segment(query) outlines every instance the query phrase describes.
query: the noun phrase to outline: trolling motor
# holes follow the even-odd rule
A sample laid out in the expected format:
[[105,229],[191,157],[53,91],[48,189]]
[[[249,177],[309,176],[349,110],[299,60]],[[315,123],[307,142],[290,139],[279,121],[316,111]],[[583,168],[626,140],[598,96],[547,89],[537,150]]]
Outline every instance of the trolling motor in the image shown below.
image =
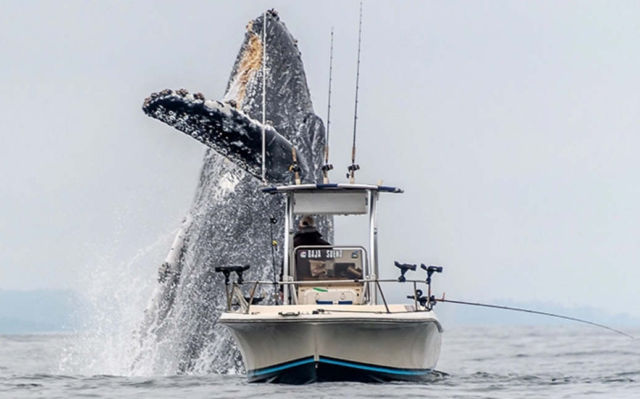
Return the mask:
[[414,264],[402,264],[396,261],[394,261],[394,265],[400,269],[401,274],[398,278],[399,283],[400,282],[405,282],[406,280],[405,275],[407,271],[412,270],[410,271],[415,271],[418,267]]

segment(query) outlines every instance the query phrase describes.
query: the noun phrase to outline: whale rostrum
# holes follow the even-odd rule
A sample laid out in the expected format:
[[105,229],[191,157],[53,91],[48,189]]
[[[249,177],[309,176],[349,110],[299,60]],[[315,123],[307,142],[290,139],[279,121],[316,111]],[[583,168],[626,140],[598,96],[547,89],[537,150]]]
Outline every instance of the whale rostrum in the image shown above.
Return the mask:
[[[272,280],[275,268],[279,275],[283,257],[281,250],[277,251],[274,266],[271,251],[271,233],[278,238],[283,235],[283,204],[281,199],[261,193],[262,131],[262,53],[264,48],[261,37],[265,15],[266,24],[266,177],[269,184],[291,183],[293,177],[289,170],[293,162],[292,149],[296,150],[297,160],[303,183],[321,183],[325,136],[323,121],[314,113],[301,57],[296,41],[273,10],[249,22],[242,46],[234,64],[225,94],[220,101],[207,100],[201,93],[191,94],[185,90],[164,90],[144,100],[143,109],[146,114],[167,124],[208,146],[193,203],[160,270],[159,282],[145,314],[145,318],[137,334],[141,346],[131,371],[164,374],[180,372],[230,372],[242,370],[241,358],[228,333],[215,323],[225,307],[224,285],[219,275],[213,271],[216,266],[250,264],[247,279]],[[317,218],[318,229],[330,241],[333,237],[333,222],[331,218]],[[271,297],[271,292],[262,292],[266,303]],[[275,226],[270,224],[270,216],[279,220]]]

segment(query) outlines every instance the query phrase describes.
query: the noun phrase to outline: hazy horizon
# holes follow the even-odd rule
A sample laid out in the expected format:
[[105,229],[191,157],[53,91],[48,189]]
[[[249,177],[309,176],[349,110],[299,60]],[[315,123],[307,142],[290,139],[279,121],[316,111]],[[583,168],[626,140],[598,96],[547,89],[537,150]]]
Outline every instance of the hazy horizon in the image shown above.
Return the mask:
[[[82,292],[70,290],[0,290],[0,334],[63,333],[74,333],[91,332],[96,327],[92,322],[92,315],[97,304],[89,298],[84,297]],[[452,327],[506,325],[537,325],[560,326],[571,328],[598,329],[594,327],[570,321],[518,312],[472,307],[462,307],[452,304],[439,304],[436,308],[439,318],[446,328]],[[626,332],[631,333],[640,326],[640,319],[616,312],[607,311],[603,312],[596,307],[565,307],[551,302],[520,302],[509,300],[501,300],[499,305],[514,306],[543,311],[580,318],[620,328]],[[107,324],[112,328],[118,328],[117,324]]]

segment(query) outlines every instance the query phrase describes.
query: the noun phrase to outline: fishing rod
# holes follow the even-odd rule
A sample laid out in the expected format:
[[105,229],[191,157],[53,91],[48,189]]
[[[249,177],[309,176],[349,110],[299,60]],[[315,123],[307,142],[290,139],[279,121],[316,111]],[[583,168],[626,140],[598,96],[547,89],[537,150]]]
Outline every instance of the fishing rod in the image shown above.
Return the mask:
[[[418,303],[427,310],[431,310],[438,302],[490,308],[494,309],[514,311],[553,317],[583,323],[608,330],[625,336],[632,339],[636,339],[636,337],[624,332],[605,325],[587,320],[569,316],[523,308],[466,301],[446,299],[444,293],[440,299],[431,294],[432,290],[432,276],[436,273],[443,273],[443,267],[430,265],[421,264],[420,268],[426,271],[427,277],[425,281],[428,289],[427,295],[423,295],[423,290],[417,289],[414,281],[414,295],[406,297],[414,300],[416,307]],[[418,265],[412,264],[403,264],[396,261],[394,263],[400,270],[399,282],[406,282],[405,275],[407,271],[415,271]]]
[[294,174],[294,180],[296,185],[300,185],[301,183],[301,179],[300,175],[301,169],[299,165],[298,164],[296,151],[294,146],[291,147],[292,162],[293,162],[289,167],[289,171]]
[[262,180],[263,184],[266,184],[266,134],[265,130],[266,118],[266,36],[267,14],[266,10],[263,15],[262,49],[262,120],[262,166],[261,170],[262,174]]
[[431,297],[430,302],[438,302],[449,303],[473,306],[482,307],[505,310],[515,311],[546,316],[569,320],[586,324],[605,329],[625,336],[632,339],[636,339],[636,337],[624,332],[605,325],[587,320],[564,315],[516,307],[507,306],[465,301],[444,299],[444,294],[442,298],[437,298]]
[[356,152],[356,138],[357,118],[358,104],[359,82],[360,60],[361,49],[362,17],[362,10],[363,6],[361,0],[360,4],[359,27],[358,40],[357,63],[356,85],[355,98],[354,123],[353,134],[352,155],[351,159],[352,163],[348,168],[347,176],[352,185],[355,181],[355,171],[360,169],[359,165],[355,164]]
[[333,53],[334,31],[333,26],[331,29],[330,51],[329,74],[328,100],[327,119],[327,125],[325,133],[325,146],[324,150],[325,162],[322,167],[323,179],[323,184],[329,184],[329,179],[328,174],[329,170],[333,169],[333,165],[329,164],[329,144],[330,122],[331,100],[332,67],[333,59]]
[[278,243],[274,238],[273,229],[274,225],[278,222],[277,218],[272,215],[269,219],[270,230],[271,246],[271,250],[273,278],[274,302],[277,305],[278,293],[278,281],[276,261],[276,257],[275,257],[277,249]]

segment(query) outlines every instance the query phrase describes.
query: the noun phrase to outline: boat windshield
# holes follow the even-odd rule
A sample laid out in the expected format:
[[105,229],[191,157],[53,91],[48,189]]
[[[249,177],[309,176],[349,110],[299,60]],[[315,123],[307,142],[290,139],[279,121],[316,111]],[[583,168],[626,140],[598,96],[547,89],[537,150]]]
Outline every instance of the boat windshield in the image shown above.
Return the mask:
[[300,281],[327,280],[354,280],[363,278],[363,267],[364,249],[360,247],[313,246],[299,246],[294,249],[295,259],[295,280]]

